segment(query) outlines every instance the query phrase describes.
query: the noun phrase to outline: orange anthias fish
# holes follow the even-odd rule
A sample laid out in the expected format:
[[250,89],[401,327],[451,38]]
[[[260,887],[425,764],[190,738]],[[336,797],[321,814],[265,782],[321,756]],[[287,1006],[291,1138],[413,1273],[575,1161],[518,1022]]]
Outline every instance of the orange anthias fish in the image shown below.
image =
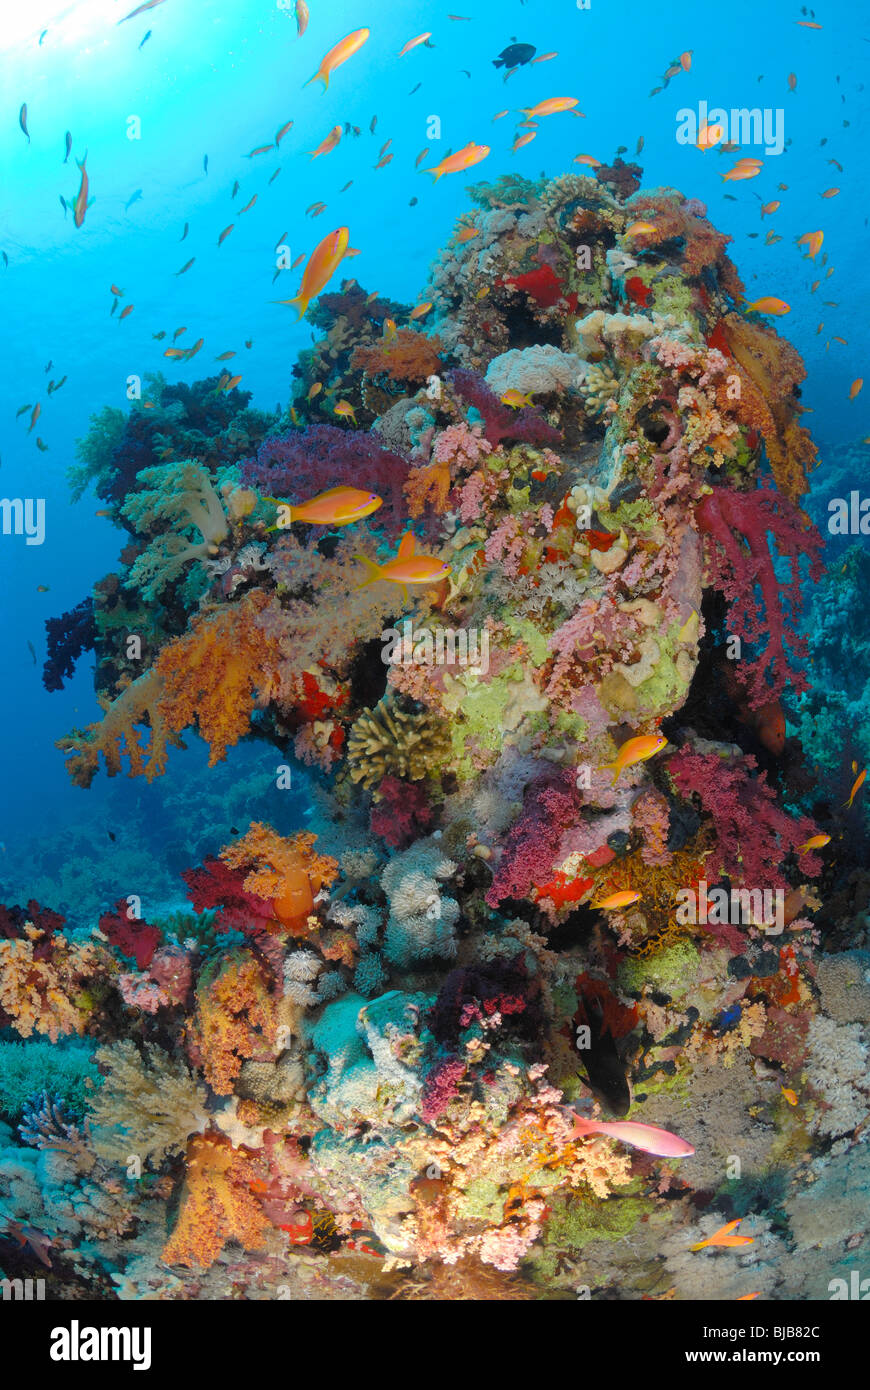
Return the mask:
[[825,199],[828,199],[838,194],[840,190],[836,187],[832,187],[824,191],[820,196]]
[[709,1237],[690,1247],[691,1251],[697,1251],[710,1246],[723,1247],[737,1247],[753,1243],[754,1238],[734,1235],[730,1234],[739,1226],[741,1219],[737,1219],[728,1223]]
[[551,51],[533,59],[531,65],[534,65],[538,63],[551,60],[558,56],[558,51]]
[[722,127],[717,124],[710,125],[704,122],[698,132],[698,139],[695,146],[705,152],[712,148],[721,141],[724,133]]
[[316,150],[309,152],[312,159],[327,153],[334,149],[338,144],[341,138],[342,132],[342,126],[336,125],[319,145]]
[[776,316],[780,316],[790,312],[790,306],[777,297],[767,296],[754,301],[746,306],[747,312],[758,312]]
[[794,1090],[781,1086],[781,1093],[789,1105],[793,1107],[797,1106],[798,1102],[798,1098]]
[[831,839],[830,835],[822,833],[812,837],[805,843],[797,847],[798,853],[804,853],[813,850],[820,849],[829,843]]
[[624,235],[631,236],[644,235],[654,233],[658,231],[657,227],[653,224],[647,221],[641,220],[634,220],[625,230]]
[[479,163],[490,154],[490,146],[480,145],[471,142],[455,153],[446,157],[434,168],[423,171],[434,174],[436,183],[444,174],[461,172]]
[[415,553],[415,538],[413,532],[409,531],[402,537],[395,558],[380,564],[361,554],[353,556],[362,562],[368,573],[359,588],[382,579],[400,585],[403,593],[403,599],[408,602],[408,584],[433,586],[450,574],[450,567],[437,556]]
[[480,228],[476,227],[464,227],[456,234],[456,240],[459,245],[464,244],[480,234]]
[[798,245],[806,244],[808,249],[807,254],[809,259],[814,259],[823,244],[824,236],[824,232],[820,230],[812,233],[807,233],[800,237],[797,242]]
[[520,108],[527,117],[532,118],[554,114],[570,110],[578,106],[578,100],[574,98],[563,97],[548,99],[537,104],[531,108]]
[[408,317],[412,320],[423,318],[430,311],[433,306],[433,301],[428,301],[417,304]]
[[529,407],[533,405],[531,394],[523,394],[516,388],[509,388],[500,398],[502,403],[514,409],[519,409],[525,407]]
[[304,85],[318,80],[323,82],[324,92],[328,89],[330,75],[362,47],[370,36],[370,29],[362,28],[347,35],[324,56],[317,71]]
[[80,187],[74,203],[74,225],[78,228],[82,227],[88,206],[89,181],[86,169],[87,151],[82,162],[76,161],[77,166],[81,172],[81,178]]
[[327,235],[317,246],[308,261],[304,270],[299,295],[279,303],[297,305],[299,319],[305,315],[310,301],[320,293],[337,269],[348,250],[349,238],[349,228],[341,227]]
[[608,895],[604,898],[590,902],[590,907],[606,910],[619,910],[632,905],[641,899],[641,895],[638,891],[626,890]]
[[613,762],[603,765],[598,771],[614,769],[613,787],[615,786],[621,772],[627,768],[650,759],[666,746],[667,738],[660,734],[633,737],[620,747],[616,758]]
[[536,138],[536,132],[528,131],[517,139],[512,148],[512,152],[515,153],[520,148],[524,146]]
[[281,509],[283,515],[279,520],[279,528],[297,522],[334,527],[349,525],[373,514],[382,504],[382,499],[374,493],[349,486],[336,486],[298,505],[285,503],[273,498],[265,498]]
[[693,50],[687,50],[680,54],[680,63],[683,68],[687,72],[691,70],[691,65]]
[[575,162],[593,167],[600,167],[601,161],[590,155],[582,154],[575,157],[573,162]]
[[333,413],[341,418],[352,418],[356,426],[355,410],[351,403],[345,399],[341,399],[336,405]]
[[847,808],[851,808],[853,804],[855,796],[865,782],[867,771],[865,768],[859,775],[854,783],[849,797],[847,801],[844,805]]
[[769,215],[777,211],[781,205],[780,200],[775,200],[762,205],[761,212],[762,220],[765,215]]
[[136,16],[151,9],[164,2],[164,0],[146,0],[146,2],[137,7],[118,21],[119,25]]
[[761,161],[757,162],[740,162],[725,174],[720,176],[725,181],[737,181],[746,180],[758,176],[761,170]]
[[662,1157],[682,1157],[694,1154],[694,1147],[673,1133],[655,1126],[633,1121],[607,1122],[588,1120],[570,1111],[565,1111],[573,1119],[575,1136],[582,1137],[594,1134],[601,1134],[628,1144],[645,1152]]
[[427,31],[408,41],[399,52],[398,57],[401,57],[419,45],[427,42],[431,37],[431,31]]
[[30,424],[28,430],[28,434],[32,431],[41,413],[41,405],[38,401],[33,409]]

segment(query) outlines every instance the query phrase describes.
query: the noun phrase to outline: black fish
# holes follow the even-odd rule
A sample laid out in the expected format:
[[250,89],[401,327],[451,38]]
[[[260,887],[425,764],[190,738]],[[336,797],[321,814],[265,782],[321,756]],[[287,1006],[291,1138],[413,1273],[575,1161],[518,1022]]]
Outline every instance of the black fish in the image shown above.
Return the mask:
[[110,830],[107,833],[110,840],[114,842],[116,841],[116,837],[115,833]]
[[50,359],[45,368],[44,367],[44,372],[47,374],[54,362]]
[[65,156],[63,162],[66,164],[68,160],[72,145],[72,137],[71,132],[67,131],[65,135]]
[[63,208],[65,219],[67,214],[68,206],[65,199],[63,195],[59,195],[60,202]]
[[203,160],[203,167],[206,174],[208,173],[208,155],[206,154]]
[[140,50],[151,36],[152,32],[150,28],[146,33],[138,46]]
[[418,201],[417,197],[412,197],[409,203],[409,206],[412,207],[417,205]]
[[413,95],[419,89],[422,84],[418,83],[411,91],[408,95]]
[[234,835],[238,835],[239,831],[237,827],[231,826],[230,829],[230,833]]
[[180,241],[182,241],[186,238],[189,229],[189,225],[186,221],[184,228]]
[[4,250],[2,253],[2,257],[5,267],[8,268],[9,261],[7,254]]
[[501,67],[512,68],[523,65],[531,61],[536,52],[536,47],[530,44],[522,43],[513,43],[503,50],[497,59],[493,61],[493,65],[497,68]]
[[604,1022],[604,1013],[601,1001],[596,998],[589,999],[580,994],[580,1008],[574,1019],[575,1026],[587,1024],[590,1032],[590,1044],[580,1052],[589,1087],[608,1112],[618,1117],[625,1115],[631,1106],[631,1097],[626,1075],[626,1067],[620,1056],[615,1042]]

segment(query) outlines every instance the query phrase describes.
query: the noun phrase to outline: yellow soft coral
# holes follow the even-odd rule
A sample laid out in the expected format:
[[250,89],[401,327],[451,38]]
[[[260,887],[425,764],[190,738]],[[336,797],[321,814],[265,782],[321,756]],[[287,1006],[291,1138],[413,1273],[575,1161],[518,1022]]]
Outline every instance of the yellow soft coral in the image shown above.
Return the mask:
[[[57,746],[67,753],[66,767],[74,783],[83,787],[89,787],[99,767],[99,754],[103,753],[108,777],[116,776],[122,769],[122,756],[130,758],[129,777],[144,775],[149,782],[165,771],[169,744],[184,748],[183,742],[169,725],[163,701],[163,685],[153,668],[134,681],[111,703],[102,720],[57,741]],[[150,740],[145,745],[136,726],[145,724],[146,719],[150,725]]]
[[271,1226],[250,1188],[259,1176],[252,1151],[244,1148],[235,1149],[226,1137],[197,1135],[190,1142],[187,1154],[187,1171],[184,1198],[176,1226],[163,1251],[162,1258],[166,1263],[205,1268],[214,1263],[227,1240],[236,1240],[247,1250],[263,1249]]
[[90,1011],[89,999],[83,993],[85,979],[107,966],[99,949],[90,943],[69,943],[63,935],[53,934],[49,953],[35,957],[36,947],[44,945],[45,933],[31,923],[26,923],[23,937],[0,941],[0,1009],[9,1016],[17,1033],[27,1038],[35,1032],[45,1034],[54,1042],[63,1034],[83,1033]]

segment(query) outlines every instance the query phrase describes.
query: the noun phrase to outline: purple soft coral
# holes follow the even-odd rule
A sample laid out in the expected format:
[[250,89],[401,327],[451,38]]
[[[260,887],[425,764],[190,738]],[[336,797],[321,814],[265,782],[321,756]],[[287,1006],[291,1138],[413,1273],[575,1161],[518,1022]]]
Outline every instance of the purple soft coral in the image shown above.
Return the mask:
[[484,435],[491,445],[496,446],[504,439],[532,444],[555,444],[561,441],[561,433],[548,424],[536,410],[527,408],[517,411],[503,405],[478,374],[465,369],[457,369],[448,374],[452,387],[466,403],[479,412],[484,422]]
[[403,488],[410,466],[407,460],[381,446],[376,437],[365,431],[349,431],[327,424],[319,424],[302,431],[266,438],[255,456],[242,463],[242,482],[265,494],[296,503],[325,489],[341,485],[365,486],[382,497],[384,505],[373,518],[373,525],[381,525],[389,538],[395,538],[401,532],[405,510]]

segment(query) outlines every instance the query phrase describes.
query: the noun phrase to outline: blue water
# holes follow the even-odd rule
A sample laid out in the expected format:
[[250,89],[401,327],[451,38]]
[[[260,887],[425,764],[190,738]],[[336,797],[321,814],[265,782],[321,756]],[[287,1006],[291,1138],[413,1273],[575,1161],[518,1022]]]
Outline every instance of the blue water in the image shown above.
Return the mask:
[[[0,697],[1,881],[24,883],[40,869],[36,853],[94,858],[98,896],[113,902],[120,890],[112,858],[166,816],[165,869],[177,872],[200,845],[228,832],[214,809],[221,789],[245,788],[241,813],[280,822],[269,797],[275,754],[253,746],[233,750],[215,784],[196,736],[152,788],[99,774],[88,793],[70,786],[54,739],[98,717],[89,656],[62,693],[43,691],[44,619],[74,606],[115,565],[123,540],[90,494],[72,505],[65,476],[91,415],[107,404],[124,409],[127,376],[161,370],[169,380],[194,381],[212,373],[215,356],[231,349],[255,408],[286,404],[295,355],[312,337],[311,327],[272,301],[297,293],[302,268],[273,278],[279,237],[296,256],[310,252],[328,230],[346,224],[359,254],[348,271],[366,287],[414,304],[457,216],[468,206],[466,184],[513,171],[531,177],[576,171],[579,152],[610,163],[619,145],[644,168],[643,187],[672,186],[707,203],[712,222],[735,239],[730,250],[751,298],[775,294],[792,306],[777,325],[801,351],[809,373],[803,394],[822,461],[812,489],[825,496],[825,459],[832,449],[870,434],[870,388],[849,401],[849,384],[870,365],[870,330],[861,303],[866,284],[869,21],[847,2],[819,5],[816,30],[797,25],[805,15],[796,2],[685,7],[592,0],[588,11],[567,0],[455,0],[466,20],[450,20],[448,5],[404,0],[311,0],[308,31],[298,39],[292,10],[264,0],[170,0],[121,25],[130,0],[33,1],[5,11],[0,33],[2,207],[0,284],[6,352],[0,387],[0,494],[46,498],[45,544],[0,536],[0,583],[4,597],[4,676]],[[677,111],[705,99],[711,106],[783,109],[787,148],[750,181],[724,183],[729,156],[676,143]],[[513,154],[518,108],[564,94],[577,97],[585,118],[564,114],[543,118],[535,141]],[[434,181],[414,164],[428,144],[423,170],[472,140],[492,147],[489,157],[469,174]],[[303,86],[338,39],[366,25],[372,37],[329,83]],[[490,61],[515,37],[557,57],[504,75]],[[78,231],[58,199],[73,203],[85,151],[93,204]],[[192,362],[175,366],[161,354],[183,324],[185,347],[202,335],[205,348]],[[333,127],[349,121],[363,132],[314,162],[309,155]],[[803,259],[796,237],[823,228],[826,266]],[[691,48],[692,67],[650,98],[669,62]],[[295,124],[277,152],[246,158],[291,118]],[[397,57],[406,41],[429,29],[434,44]],[[40,400],[43,413],[32,433],[18,407]],[[29,145],[17,122],[22,102],[28,105]],[[47,398],[46,383],[67,374],[62,390]],[[760,205],[777,198],[782,206],[762,221]],[[141,121],[141,139],[126,138],[131,116]],[[63,164],[65,131],[73,132],[73,155]],[[394,160],[374,170],[387,139]],[[113,282],[126,292],[111,318]],[[317,199],[328,203],[322,217],[305,216]],[[440,140],[426,135],[433,116],[440,120]],[[217,235],[232,221],[235,229],[219,249]],[[771,227],[783,240],[763,244]]]

